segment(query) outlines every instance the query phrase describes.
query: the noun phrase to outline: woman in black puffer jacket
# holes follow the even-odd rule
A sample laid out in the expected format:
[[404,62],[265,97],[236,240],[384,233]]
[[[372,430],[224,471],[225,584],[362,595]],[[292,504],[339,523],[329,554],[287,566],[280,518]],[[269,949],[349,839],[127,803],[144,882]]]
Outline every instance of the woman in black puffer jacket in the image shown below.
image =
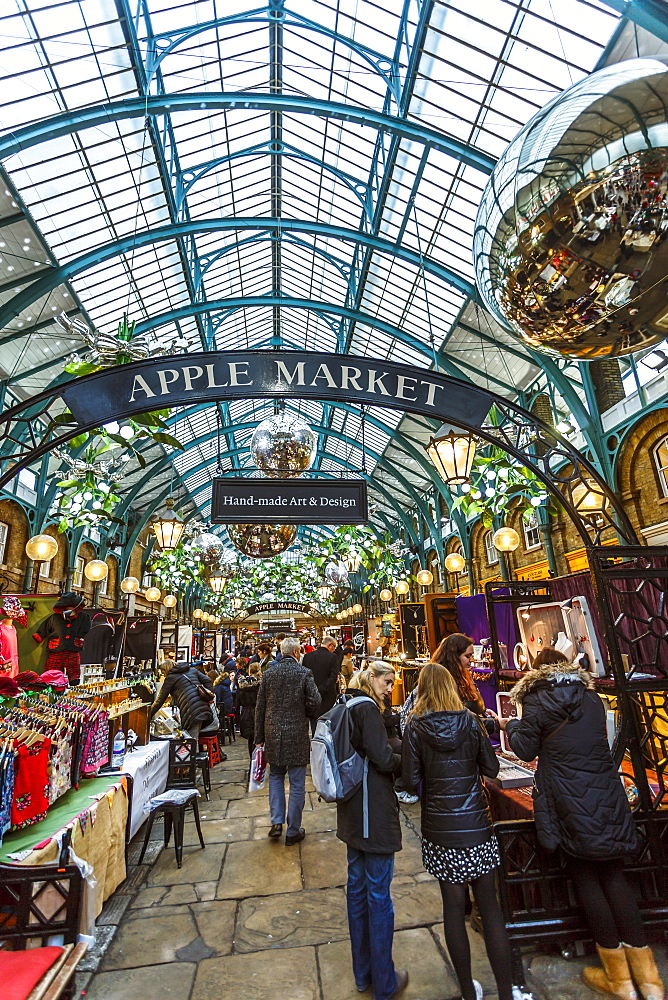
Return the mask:
[[635,825],[624,790],[609,750],[603,702],[592,687],[590,674],[554,650],[543,650],[539,655],[542,664],[528,672],[510,693],[514,701],[522,705],[522,718],[502,721],[512,752],[527,762],[539,757],[534,790],[534,813],[538,839],[547,850],[562,849],[567,859],[568,869],[597,946],[603,968],[584,968],[583,978],[594,990],[627,1000],[637,997],[632,977],[645,1000],[663,1000],[664,992],[650,948],[646,946],[641,917],[632,891],[624,876],[624,864],[637,847]]
[[249,756],[252,757],[254,746],[254,721],[258,692],[261,676],[261,664],[257,662],[249,665],[249,676],[240,675],[237,690],[234,697],[236,711],[239,722],[239,729],[241,737],[247,740],[248,744]]
[[502,914],[496,896],[495,871],[501,862],[480,774],[496,777],[499,764],[481,720],[463,705],[453,677],[441,664],[428,663],[420,671],[415,707],[404,732],[402,748],[402,777],[407,788],[420,794],[423,862],[425,868],[438,879],[442,895],[446,944],[461,987],[463,1000],[479,1000],[483,995],[481,985],[472,979],[470,950],[465,923],[465,903],[470,882],[482,917],[486,949],[497,985],[499,1000],[519,1000],[530,995],[513,985],[509,943]]
[[[199,685],[211,691],[213,701],[213,686],[209,678],[192,664],[185,662],[177,662],[167,673],[157,698],[152,705],[150,715],[151,719],[171,694],[173,705],[178,708],[182,727],[195,739],[199,736],[199,732],[213,722],[213,716],[209,701],[204,700],[197,689]],[[201,661],[194,661],[199,665],[203,665]]]

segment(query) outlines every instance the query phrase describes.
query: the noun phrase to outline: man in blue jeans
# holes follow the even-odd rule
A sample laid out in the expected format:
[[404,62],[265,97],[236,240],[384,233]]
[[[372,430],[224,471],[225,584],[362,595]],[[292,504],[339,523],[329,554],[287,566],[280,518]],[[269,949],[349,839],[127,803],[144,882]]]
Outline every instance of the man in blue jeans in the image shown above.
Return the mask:
[[264,744],[269,770],[269,799],[271,826],[267,836],[275,841],[281,838],[286,817],[285,778],[287,772],[290,786],[285,843],[289,847],[304,839],[305,831],[301,824],[305,795],[305,776],[310,754],[309,719],[316,717],[319,712],[321,699],[311,671],[300,664],[301,647],[298,638],[286,637],[280,644],[281,659],[273,663],[262,675],[257,697],[254,733],[256,744]]

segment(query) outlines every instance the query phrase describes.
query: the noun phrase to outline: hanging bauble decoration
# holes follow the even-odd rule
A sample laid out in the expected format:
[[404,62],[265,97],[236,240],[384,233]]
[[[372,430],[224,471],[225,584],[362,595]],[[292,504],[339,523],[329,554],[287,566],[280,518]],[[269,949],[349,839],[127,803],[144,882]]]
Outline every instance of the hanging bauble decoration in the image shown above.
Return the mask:
[[264,420],[257,426],[251,438],[250,451],[252,459],[257,468],[272,478],[297,477],[312,466],[317,451],[317,436],[303,419],[297,415],[282,411]]
[[668,274],[668,243],[665,239],[665,202],[662,185],[668,166],[668,141],[666,137],[666,108],[668,104],[668,74],[665,60],[653,57],[627,60],[606,67],[572,85],[540,110],[503,152],[485,190],[476,219],[474,249],[477,284],[485,304],[498,321],[532,349],[569,358],[599,361],[648,348],[665,339],[667,309],[661,284]]
[[337,586],[346,583],[348,579],[348,568],[342,560],[332,560],[325,565],[324,572],[325,580],[330,584]]
[[219,536],[207,531],[202,531],[191,540],[190,547],[193,554],[201,563],[207,566],[213,566],[218,564],[222,557],[224,550],[224,542]]
[[297,533],[297,526],[290,525],[239,524],[227,525],[228,536],[237,549],[245,555],[257,559],[269,559],[285,551],[293,542]]
[[228,548],[224,548],[220,557],[218,565],[218,569],[221,575],[229,581],[236,577],[239,571],[239,567],[235,553]]

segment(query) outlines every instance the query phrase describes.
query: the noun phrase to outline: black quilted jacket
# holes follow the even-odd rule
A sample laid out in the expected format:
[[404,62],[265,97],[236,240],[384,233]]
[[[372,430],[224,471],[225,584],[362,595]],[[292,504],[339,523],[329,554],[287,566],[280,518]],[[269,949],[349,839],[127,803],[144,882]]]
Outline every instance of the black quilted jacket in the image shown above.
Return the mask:
[[512,691],[513,699],[522,703],[522,719],[508,722],[507,736],[513,752],[522,760],[530,761],[538,757],[534,796],[534,812],[538,839],[550,851],[560,847],[571,855],[591,859],[607,859],[624,856],[636,848],[636,830],[626,795],[611,756],[607,739],[603,701],[589,686],[589,675],[574,665],[558,664],[529,672]]
[[467,709],[457,712],[437,712],[417,718],[413,715],[405,729],[402,746],[402,777],[407,790],[421,794],[421,824],[423,837],[435,844],[450,848],[468,848],[485,843],[492,834],[492,823],[482,782],[481,773],[493,778],[498,774],[499,764],[484,727],[474,714]]
[[213,691],[212,683],[208,677],[195,668],[184,662],[177,662],[165,677],[158,696],[151,708],[151,719],[171,694],[173,704],[179,709],[182,727],[188,732],[193,724],[199,723],[205,726],[211,724],[213,717],[209,703],[201,698],[197,689],[199,685]]

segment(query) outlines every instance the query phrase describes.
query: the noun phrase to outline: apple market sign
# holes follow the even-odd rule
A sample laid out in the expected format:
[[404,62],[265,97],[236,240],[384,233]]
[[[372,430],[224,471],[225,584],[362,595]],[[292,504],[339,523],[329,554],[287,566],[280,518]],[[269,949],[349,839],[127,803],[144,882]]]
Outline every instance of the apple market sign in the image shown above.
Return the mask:
[[486,392],[446,375],[392,362],[315,352],[282,351],[207,352],[151,359],[104,370],[64,385],[59,392],[80,427],[91,427],[156,409],[239,398],[283,397],[334,400],[400,409],[467,426],[481,427],[493,401]]

